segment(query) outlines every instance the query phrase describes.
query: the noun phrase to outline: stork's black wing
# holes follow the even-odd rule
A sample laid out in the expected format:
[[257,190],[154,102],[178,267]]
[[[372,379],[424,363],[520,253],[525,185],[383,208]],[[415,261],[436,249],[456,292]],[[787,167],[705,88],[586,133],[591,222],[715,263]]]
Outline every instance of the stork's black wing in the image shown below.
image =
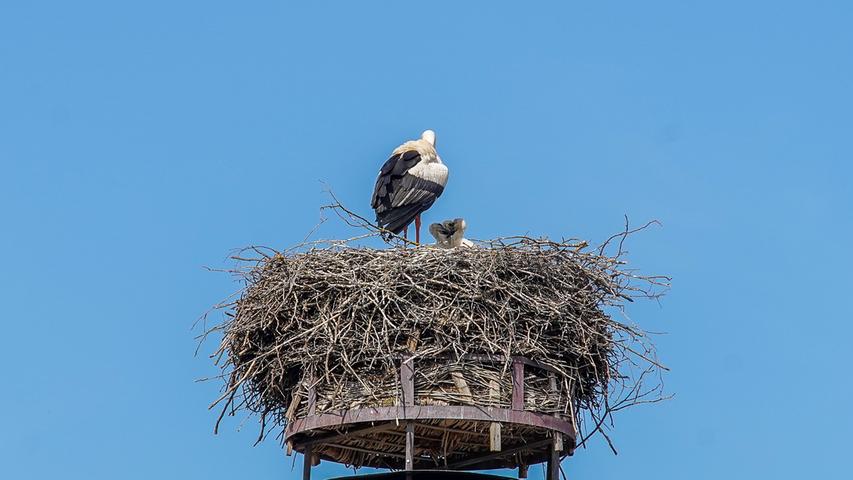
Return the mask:
[[444,186],[408,173],[412,168],[420,162],[421,158],[417,151],[407,151],[393,156],[387,160],[381,169],[374,189],[371,204],[376,213],[376,220],[379,226],[396,234],[414,220],[416,216],[429,208],[443,191]]
[[393,155],[384,163],[377,178],[371,202],[371,205],[374,210],[391,207],[391,195],[393,192],[393,182],[401,178],[422,159],[417,151],[411,150],[399,154]]

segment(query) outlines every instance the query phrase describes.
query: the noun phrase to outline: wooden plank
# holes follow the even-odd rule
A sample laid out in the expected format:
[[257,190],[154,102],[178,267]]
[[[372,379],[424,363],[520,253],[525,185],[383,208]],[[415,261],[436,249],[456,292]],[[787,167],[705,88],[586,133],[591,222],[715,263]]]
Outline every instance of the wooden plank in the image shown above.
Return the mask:
[[400,378],[402,398],[402,405],[407,406],[414,406],[414,359],[410,357],[401,361],[400,374]]
[[454,428],[437,425],[422,424],[418,426],[422,427],[420,428],[430,429],[438,431],[462,434],[474,436],[489,436],[487,434],[480,432]]
[[400,454],[396,453],[391,453],[347,445],[345,445],[334,443],[329,443],[328,446],[346,450],[348,450],[370,454],[378,456],[384,456],[401,459],[405,459],[405,455]]
[[414,462],[414,423],[408,422],[406,425],[406,437],[405,460],[405,470],[409,471],[413,470]]
[[361,435],[394,428],[396,425],[392,422],[375,425],[369,425],[364,427],[351,429],[341,433],[337,433],[316,438],[303,442],[299,445],[306,446],[312,446],[320,444],[325,444],[337,441],[348,436]]
[[528,465],[524,464],[520,464],[518,468],[518,478],[520,479],[524,479],[528,478]]
[[448,465],[447,469],[458,469],[460,468],[474,465],[495,459],[509,456],[527,450],[533,450],[552,444],[552,439],[549,438],[510,449],[499,452],[492,453],[456,462]]
[[554,438],[553,449],[557,451],[557,452],[561,452],[564,450],[563,435],[557,432],[553,432]]
[[495,452],[501,451],[501,423],[492,422],[490,425],[490,451]]
[[[489,437],[488,433],[467,430],[428,424],[420,424],[419,427],[424,429],[428,429],[445,432],[456,433],[472,436]],[[520,436],[508,436],[502,434],[502,438],[507,438],[513,440],[519,440],[524,441],[526,437]],[[464,442],[460,444],[475,446],[476,444]],[[442,439],[434,438],[432,440],[439,441]]]
[[285,418],[286,418],[288,422],[291,422],[294,418],[302,397],[302,391],[300,387],[293,395],[291,402],[285,414]]
[[473,401],[472,393],[468,384],[464,377],[463,373],[458,371],[451,372],[451,377],[453,381],[455,386],[465,401],[469,402],[469,403]]
[[[502,363],[506,361],[506,357],[499,355],[471,354],[462,356],[462,359],[467,360],[485,363]],[[525,357],[512,357],[513,361],[517,360],[524,364],[541,370],[558,374],[561,373],[557,369],[534,360],[528,359]]]
[[541,363],[540,362],[523,357],[514,357],[514,360],[518,360],[526,365],[542,370],[555,373],[561,373],[557,369]]
[[495,422],[519,424],[556,430],[574,439],[576,434],[571,423],[550,415],[529,411],[520,411],[470,406],[452,406],[416,405],[407,407],[400,406],[376,407],[335,411],[297,419],[286,427],[285,440],[303,432],[318,429],[338,428],[343,425],[373,422],[397,422],[409,420],[421,421],[435,419]]
[[413,353],[416,351],[418,344],[420,335],[420,331],[416,331],[407,339],[407,347],[409,351]]
[[524,410],[524,370],[525,364],[517,357],[513,359],[512,370],[512,410],[520,411]]

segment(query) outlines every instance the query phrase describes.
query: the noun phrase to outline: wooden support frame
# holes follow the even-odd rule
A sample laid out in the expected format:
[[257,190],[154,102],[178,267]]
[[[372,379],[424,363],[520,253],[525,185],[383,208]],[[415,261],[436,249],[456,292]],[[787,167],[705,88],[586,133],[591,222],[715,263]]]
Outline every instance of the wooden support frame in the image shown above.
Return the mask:
[[[317,452],[325,446],[352,450],[395,459],[392,463],[408,471],[430,459],[418,457],[415,447],[415,427],[443,431],[453,431],[457,429],[430,424],[438,420],[461,420],[487,423],[489,427],[486,431],[475,432],[462,430],[458,433],[481,435],[482,440],[473,440],[472,446],[480,445],[489,449],[479,454],[470,453],[457,462],[445,461],[445,469],[495,468],[509,464],[517,466],[520,479],[526,477],[530,463],[547,462],[546,480],[559,480],[559,461],[563,454],[572,455],[577,435],[573,412],[568,420],[561,414],[547,414],[525,409],[525,374],[527,368],[535,368],[538,374],[547,373],[550,394],[558,394],[562,389],[557,385],[555,369],[523,357],[511,357],[511,392],[501,392],[500,384],[489,384],[488,407],[470,405],[418,405],[415,388],[415,356],[408,354],[400,358],[398,378],[400,387],[396,406],[381,406],[317,413],[316,381],[312,371],[307,375],[301,396],[306,405],[306,415],[288,422],[285,432],[285,442],[290,449],[304,453],[303,480],[310,480],[312,465],[319,463],[320,456]],[[522,445],[517,442],[521,439],[511,435],[503,437],[503,424],[543,428],[550,431],[550,438]],[[356,439],[361,435],[367,435],[388,429],[396,440],[384,439],[383,446],[363,447],[349,444],[345,439]],[[466,397],[472,393],[464,378],[460,373],[451,377],[456,388]],[[506,362],[508,357],[492,355],[464,356],[475,361],[495,363]],[[427,433],[422,439],[426,448],[437,440]],[[510,443],[511,448],[502,451],[502,440]],[[511,394],[510,406],[505,405],[507,393]],[[570,385],[567,395],[571,398],[574,385]],[[397,450],[391,446],[392,442],[397,442]],[[404,440],[405,450],[399,448]]]

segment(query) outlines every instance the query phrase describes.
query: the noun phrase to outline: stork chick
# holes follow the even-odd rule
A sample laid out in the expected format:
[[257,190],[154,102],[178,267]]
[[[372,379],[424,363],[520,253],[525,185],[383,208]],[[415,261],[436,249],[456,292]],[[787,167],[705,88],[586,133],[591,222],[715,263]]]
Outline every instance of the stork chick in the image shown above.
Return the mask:
[[464,238],[464,232],[468,225],[463,218],[457,218],[452,220],[446,220],[440,223],[434,223],[430,225],[429,230],[436,240],[436,246],[443,248],[453,248],[461,246],[472,247],[474,243]]

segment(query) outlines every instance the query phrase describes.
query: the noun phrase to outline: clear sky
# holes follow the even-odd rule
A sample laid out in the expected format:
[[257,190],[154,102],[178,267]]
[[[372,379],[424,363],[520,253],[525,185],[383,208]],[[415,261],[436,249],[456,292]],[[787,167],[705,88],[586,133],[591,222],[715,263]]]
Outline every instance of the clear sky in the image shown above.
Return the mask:
[[[451,171],[447,190],[424,221],[464,216],[475,239],[516,234],[582,237],[597,242],[621,228],[625,213],[637,224],[656,217],[664,225],[636,237],[628,244],[633,267],[674,276],[674,288],[662,302],[631,305],[631,319],[651,330],[668,332],[657,339],[673,401],[621,412],[613,432],[619,456],[598,440],[563,464],[570,479],[847,478],[852,422],[850,408],[851,289],[853,88],[853,6],[843,1],[585,2],[408,2],[42,1],[0,2],[0,224],[3,367],[0,402],[0,477],[26,479],[297,478],[301,459],[286,458],[274,440],[253,448],[255,421],[227,420],[220,435],[211,434],[216,414],[206,409],[220,385],[193,381],[215,372],[204,354],[194,357],[193,321],[239,285],[202,267],[224,267],[230,250],[252,243],[284,248],[299,241],[317,222],[324,180],[351,207],[366,214],[376,171],[394,146],[428,128],[437,130],[439,151]],[[322,465],[316,478],[345,473],[341,467]]]

